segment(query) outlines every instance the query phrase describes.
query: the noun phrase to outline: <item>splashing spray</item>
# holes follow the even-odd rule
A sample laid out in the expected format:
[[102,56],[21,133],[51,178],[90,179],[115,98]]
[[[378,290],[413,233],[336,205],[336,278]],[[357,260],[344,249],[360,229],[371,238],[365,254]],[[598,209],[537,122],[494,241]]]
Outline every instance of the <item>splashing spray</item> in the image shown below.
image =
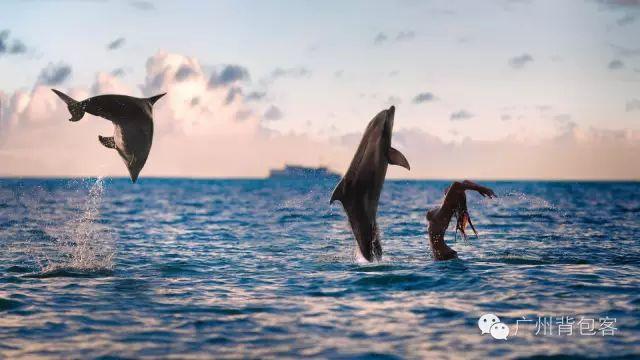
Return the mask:
[[113,267],[113,258],[115,254],[115,242],[112,234],[103,226],[98,223],[100,213],[99,209],[104,192],[104,178],[99,176],[89,190],[88,197],[82,209],[80,216],[65,222],[62,226],[50,227],[47,230],[55,239],[52,249],[43,256],[36,258],[42,272],[46,273],[66,270],[71,271],[91,272],[110,271]]

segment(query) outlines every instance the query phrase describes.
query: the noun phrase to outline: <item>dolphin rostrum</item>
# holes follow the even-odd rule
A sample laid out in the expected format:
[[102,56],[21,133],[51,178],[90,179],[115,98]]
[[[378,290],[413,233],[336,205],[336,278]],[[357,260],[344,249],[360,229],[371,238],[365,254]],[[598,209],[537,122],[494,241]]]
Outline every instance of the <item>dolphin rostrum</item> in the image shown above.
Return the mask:
[[391,146],[391,139],[394,119],[395,107],[391,105],[389,109],[381,111],[371,120],[366,129],[352,161],[346,173],[334,190],[330,201],[331,205],[336,199],[341,202],[347,214],[350,225],[359,247],[360,253],[369,261],[380,260],[382,252],[376,220],[377,208],[380,195],[386,175],[388,164],[397,165],[410,169],[410,165],[403,154]]
[[139,98],[122,95],[101,95],[78,101],[55,89],[52,89],[67,105],[72,117],[69,121],[77,122],[83,117],[85,112],[112,121],[114,125],[114,137],[97,136],[99,140],[105,147],[116,150],[124,161],[130,174],[131,180],[135,183],[141,170],[146,162],[152,144],[153,128],[152,107],[156,101],[167,93],[161,94],[147,98]]

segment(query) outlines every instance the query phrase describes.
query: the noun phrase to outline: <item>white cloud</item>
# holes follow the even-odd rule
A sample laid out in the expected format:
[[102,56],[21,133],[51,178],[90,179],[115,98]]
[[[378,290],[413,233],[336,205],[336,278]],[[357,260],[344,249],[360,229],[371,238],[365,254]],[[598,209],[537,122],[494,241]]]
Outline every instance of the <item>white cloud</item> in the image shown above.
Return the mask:
[[[154,105],[155,130],[153,147],[142,176],[195,176],[218,177],[265,176],[269,169],[291,163],[306,165],[326,165],[338,171],[346,170],[360,139],[361,133],[336,136],[322,140],[306,134],[284,133],[266,129],[261,118],[269,103],[248,101],[239,92],[234,101],[227,103],[228,91],[239,84],[216,87],[208,86],[209,80],[197,59],[177,54],[159,52],[147,60],[145,83],[138,89],[107,73],[98,73],[93,86],[61,89],[76,99],[83,99],[95,93],[121,93],[136,96],[148,96],[163,92],[168,94]],[[640,132],[631,130],[615,131],[596,129],[584,129],[576,125],[563,127],[557,136],[545,139],[521,139],[517,134],[493,141],[480,141],[465,139],[460,142],[447,142],[422,130],[402,128],[397,121],[393,140],[394,146],[405,154],[411,164],[411,172],[390,166],[390,177],[439,178],[640,178],[640,168],[632,166],[640,156]],[[114,129],[108,121],[88,115],[77,123],[67,122],[70,116],[63,102],[45,86],[37,85],[30,91],[20,91],[10,94],[0,93],[0,175],[23,176],[87,176],[108,175],[127,176],[126,170],[117,154],[99,144],[97,135],[111,135]],[[186,65],[193,70],[190,76],[176,80],[176,73]],[[367,125],[368,119],[362,119],[362,130]],[[380,109],[371,109],[372,117]]]

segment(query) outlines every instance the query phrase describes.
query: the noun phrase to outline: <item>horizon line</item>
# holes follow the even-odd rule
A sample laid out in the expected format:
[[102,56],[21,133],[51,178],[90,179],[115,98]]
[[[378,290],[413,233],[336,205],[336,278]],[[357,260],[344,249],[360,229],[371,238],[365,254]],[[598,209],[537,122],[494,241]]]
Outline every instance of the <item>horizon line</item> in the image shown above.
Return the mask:
[[[449,178],[401,178],[394,177],[385,179],[387,181],[403,181],[407,182],[416,181],[432,181],[436,182],[455,181],[460,181],[468,179],[473,179],[478,181],[499,182],[534,182],[538,181],[543,182],[640,182],[640,178],[485,178],[481,177]],[[90,179],[97,179],[101,177],[104,179],[125,180],[131,180],[128,176],[52,176],[29,175],[27,176],[13,175],[0,175],[0,180],[57,180]],[[187,176],[160,176],[154,175],[150,176],[141,177],[137,180],[151,179],[158,180],[164,179],[187,180],[269,180],[269,177],[240,176],[228,177]],[[308,180],[305,178],[277,179],[279,181],[289,181]],[[317,178],[317,180],[329,180],[322,178]]]

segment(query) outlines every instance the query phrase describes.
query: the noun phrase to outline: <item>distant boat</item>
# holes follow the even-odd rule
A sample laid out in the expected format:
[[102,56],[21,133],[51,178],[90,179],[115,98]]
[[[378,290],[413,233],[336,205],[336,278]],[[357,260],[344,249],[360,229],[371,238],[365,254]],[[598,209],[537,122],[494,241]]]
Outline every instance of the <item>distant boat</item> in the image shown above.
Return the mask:
[[316,168],[292,165],[286,165],[284,169],[274,169],[270,170],[269,179],[336,179],[340,179],[341,176],[337,173],[333,172],[326,167],[318,167]]

